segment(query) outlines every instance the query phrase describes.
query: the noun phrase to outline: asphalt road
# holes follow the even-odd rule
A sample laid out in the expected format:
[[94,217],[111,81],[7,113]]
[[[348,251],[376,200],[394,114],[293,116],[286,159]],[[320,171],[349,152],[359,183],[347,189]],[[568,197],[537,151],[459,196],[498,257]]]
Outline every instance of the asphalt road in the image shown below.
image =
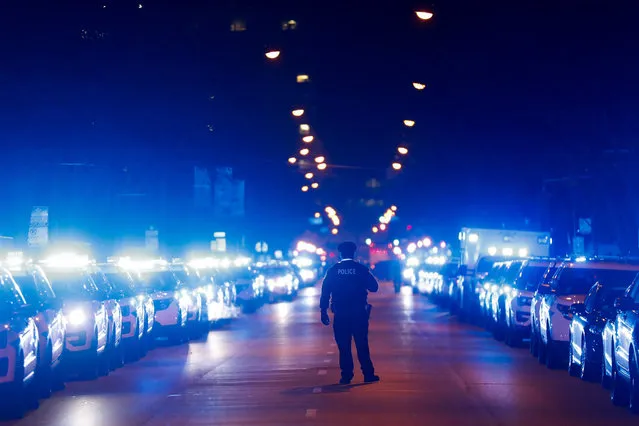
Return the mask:
[[308,289],[294,302],[269,305],[254,314],[241,317],[222,329],[212,331],[207,338],[184,345],[157,348],[142,360],[124,367],[97,381],[71,383],[20,421],[0,424],[26,426],[49,425],[64,426],[127,425],[396,425],[519,425],[638,425],[639,418],[610,404],[607,392],[597,385],[570,378],[565,371],[550,371],[537,364],[526,349],[513,349],[495,341],[485,332],[457,322],[431,304],[425,297],[410,294],[394,295],[388,285],[370,299],[374,306],[371,328],[372,357],[382,381],[375,384],[363,384],[359,373],[351,386],[334,385],[339,378],[336,349],[332,339],[332,330],[319,324],[317,288]]

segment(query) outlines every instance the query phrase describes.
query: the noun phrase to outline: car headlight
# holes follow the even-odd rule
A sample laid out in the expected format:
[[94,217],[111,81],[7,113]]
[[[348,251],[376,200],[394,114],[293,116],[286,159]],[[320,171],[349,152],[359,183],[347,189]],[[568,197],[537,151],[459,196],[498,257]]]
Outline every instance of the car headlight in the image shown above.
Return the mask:
[[71,311],[66,315],[67,322],[72,325],[77,326],[84,324],[87,320],[87,317],[83,309],[75,309]]

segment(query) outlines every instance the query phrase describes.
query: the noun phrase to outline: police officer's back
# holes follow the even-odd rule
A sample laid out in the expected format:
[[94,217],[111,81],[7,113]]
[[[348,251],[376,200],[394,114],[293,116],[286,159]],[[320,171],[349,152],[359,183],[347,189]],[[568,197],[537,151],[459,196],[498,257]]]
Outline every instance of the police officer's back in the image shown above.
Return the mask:
[[378,283],[367,268],[354,260],[356,245],[351,242],[344,242],[338,248],[340,255],[341,261],[328,270],[323,283],[320,304],[322,324],[328,325],[330,321],[327,311],[330,305],[334,313],[334,336],[340,352],[340,367],[342,371],[342,377],[339,383],[350,383],[353,377],[353,363],[351,347],[351,342],[354,337],[360,363],[365,381],[370,382],[378,381],[379,377],[374,374],[374,369],[370,356],[368,342],[368,323],[370,307],[367,302],[368,292],[376,292],[378,288]]

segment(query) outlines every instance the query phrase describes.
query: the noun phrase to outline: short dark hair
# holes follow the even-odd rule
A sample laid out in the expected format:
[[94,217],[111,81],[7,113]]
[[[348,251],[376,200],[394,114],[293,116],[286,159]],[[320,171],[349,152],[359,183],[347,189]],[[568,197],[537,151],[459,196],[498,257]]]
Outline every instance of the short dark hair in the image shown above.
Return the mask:
[[338,247],[338,251],[340,254],[342,258],[353,258],[355,254],[357,247],[357,245],[353,242],[348,241],[346,242],[342,242]]

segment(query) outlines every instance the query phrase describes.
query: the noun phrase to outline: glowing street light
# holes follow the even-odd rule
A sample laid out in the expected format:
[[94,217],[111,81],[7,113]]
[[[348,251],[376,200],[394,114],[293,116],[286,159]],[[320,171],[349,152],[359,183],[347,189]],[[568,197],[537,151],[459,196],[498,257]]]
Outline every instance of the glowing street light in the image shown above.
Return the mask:
[[381,231],[385,231],[387,227],[386,224],[380,224],[379,228]]
[[300,155],[305,156],[309,154],[310,150],[308,148],[304,148],[299,151]]
[[278,50],[273,50],[266,52],[265,55],[267,58],[273,60],[273,59],[277,59],[280,55],[281,52]]
[[322,215],[318,212],[317,211],[314,215],[315,218],[320,218],[321,216]]
[[316,157],[314,161],[317,163],[324,163],[325,159],[325,157],[323,156],[320,156]]
[[296,79],[297,83],[304,83],[309,81],[309,76],[304,74],[299,74],[301,75],[297,75]]
[[309,187],[305,185],[306,186],[302,186],[301,190],[303,191],[301,192],[307,192],[309,189]]
[[377,233],[379,230],[375,225],[372,229],[373,234],[374,233]]
[[325,163],[321,163],[317,165],[318,170],[325,170],[327,168],[327,164]]
[[338,230],[337,228],[333,228],[331,231],[331,232],[333,235],[337,235],[339,231]]
[[412,84],[415,89],[420,91],[425,89],[426,87],[426,85],[418,82],[413,82]]
[[401,146],[397,148],[398,152],[398,153],[402,155],[406,155],[408,153],[408,149],[405,147]]
[[320,185],[316,182],[315,182],[311,184],[311,186],[313,189],[317,189],[319,186]]
[[289,163],[291,164],[295,164],[297,161],[298,160],[294,157],[290,157],[288,160]]
[[397,206],[393,205],[390,207],[391,211],[396,212],[397,210]]
[[295,117],[300,117],[305,114],[303,113],[305,112],[304,109],[296,109],[292,111],[292,115]]
[[310,131],[310,125],[306,124],[300,124],[299,129],[302,134],[306,133]]
[[366,245],[370,246],[372,243],[372,242],[371,238],[367,238],[365,241]]
[[311,135],[307,135],[302,138],[303,142],[308,143],[309,143],[313,142],[314,138],[315,137]]
[[400,163],[396,162],[394,162],[393,164],[392,162],[392,166],[394,170],[399,170],[403,167],[402,166]]
[[404,120],[403,122],[405,126],[409,127],[413,127],[415,125],[415,121],[413,120]]
[[305,178],[308,179],[312,179],[314,175],[313,173],[309,172],[305,174]]
[[432,12],[424,11],[415,11],[416,16],[421,20],[426,21],[426,20],[430,20],[434,15]]

